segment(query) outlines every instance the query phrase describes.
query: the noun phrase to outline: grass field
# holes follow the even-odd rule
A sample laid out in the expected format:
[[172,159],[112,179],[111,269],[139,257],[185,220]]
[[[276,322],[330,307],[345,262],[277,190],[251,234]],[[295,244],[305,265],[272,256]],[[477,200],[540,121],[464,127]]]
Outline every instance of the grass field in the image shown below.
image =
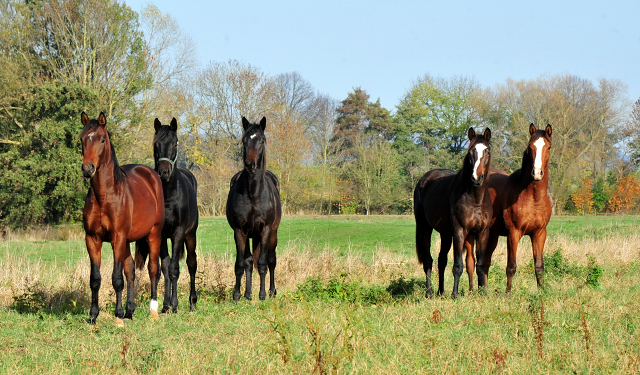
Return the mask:
[[[513,294],[504,295],[506,251],[502,240],[495,254],[487,293],[469,292],[465,274],[462,280],[464,295],[453,301],[448,296],[453,285],[450,264],[445,277],[447,295],[429,300],[424,298],[424,275],[414,256],[414,223],[412,217],[290,217],[283,219],[279,232],[278,265],[275,273],[279,296],[273,300],[232,302],[234,246],[231,232],[224,218],[202,218],[199,231],[198,311],[186,312],[187,269],[183,262],[179,313],[163,316],[156,320],[148,318],[149,285],[146,270],[137,274],[138,301],[134,319],[117,329],[113,320],[114,295],[110,280],[112,266],[110,245],[103,249],[101,311],[96,326],[87,325],[89,300],[88,261],[80,227],[68,226],[27,233],[10,233],[0,244],[0,333],[0,373],[342,373],[640,373],[640,239],[639,216],[553,217],[545,250],[546,288],[538,292],[531,262],[531,249],[527,239],[521,240]],[[254,278],[254,297],[257,293],[257,271]]]

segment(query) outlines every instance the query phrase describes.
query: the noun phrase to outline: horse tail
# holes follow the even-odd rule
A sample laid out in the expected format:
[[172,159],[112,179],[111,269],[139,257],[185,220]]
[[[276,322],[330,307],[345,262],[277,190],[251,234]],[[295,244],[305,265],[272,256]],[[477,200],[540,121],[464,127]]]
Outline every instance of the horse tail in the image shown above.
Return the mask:
[[150,250],[149,245],[145,237],[143,239],[136,241],[135,251],[136,249],[135,258],[135,264],[137,269],[142,269],[145,264],[147,256],[149,255]]
[[419,237],[421,228],[421,224],[424,219],[424,214],[423,214],[420,184],[420,182],[416,187],[414,191],[414,215],[416,223],[416,252],[419,264],[423,264],[422,246],[420,246],[420,241]]

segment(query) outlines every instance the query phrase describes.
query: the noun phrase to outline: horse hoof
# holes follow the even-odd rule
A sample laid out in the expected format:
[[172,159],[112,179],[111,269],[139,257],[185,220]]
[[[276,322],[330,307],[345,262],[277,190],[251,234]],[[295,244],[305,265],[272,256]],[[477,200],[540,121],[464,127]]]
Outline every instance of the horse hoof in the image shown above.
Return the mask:
[[252,296],[248,295],[250,296],[245,295],[245,299],[249,301],[252,301]]
[[157,310],[150,310],[149,317],[153,319],[157,319],[159,318],[159,314],[158,314]]
[[241,298],[241,294],[238,292],[234,292],[233,297],[234,302],[236,302]]
[[266,293],[262,292],[260,293],[259,294],[259,299],[262,301],[266,299]]
[[269,297],[271,298],[275,298],[277,294],[277,290],[275,289],[269,291]]
[[170,306],[166,305],[164,305],[161,311],[161,313],[169,313],[170,311]]
[[190,311],[196,311],[196,304],[194,303],[195,304],[191,304],[190,307]]
[[120,328],[124,328],[125,326],[123,319],[119,318],[116,318],[115,321],[115,325]]

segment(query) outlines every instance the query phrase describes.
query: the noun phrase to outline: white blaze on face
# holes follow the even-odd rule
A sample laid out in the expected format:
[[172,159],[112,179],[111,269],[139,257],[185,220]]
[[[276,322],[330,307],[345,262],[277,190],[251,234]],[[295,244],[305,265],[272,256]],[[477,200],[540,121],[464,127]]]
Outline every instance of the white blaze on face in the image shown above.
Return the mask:
[[256,136],[255,132],[254,134],[251,135],[250,138],[251,139],[255,138]]
[[478,179],[477,170],[480,164],[480,160],[482,159],[484,152],[487,148],[485,145],[481,144],[476,144],[475,147],[477,155],[477,158],[473,168],[473,178],[477,180]]
[[545,140],[541,137],[532,144],[536,147],[536,156],[534,162],[534,169],[539,170],[542,168],[542,150],[545,144]]

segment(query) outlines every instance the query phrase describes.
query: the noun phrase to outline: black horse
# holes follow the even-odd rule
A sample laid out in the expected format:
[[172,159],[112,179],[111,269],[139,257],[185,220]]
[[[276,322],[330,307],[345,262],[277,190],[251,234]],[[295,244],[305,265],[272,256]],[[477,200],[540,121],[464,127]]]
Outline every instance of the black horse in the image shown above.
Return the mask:
[[[252,268],[256,267],[260,276],[260,288],[259,297],[262,301],[266,298],[265,279],[268,267],[270,275],[270,284],[269,293],[271,297],[275,297],[276,291],[274,280],[274,272],[276,265],[277,230],[282,216],[279,181],[275,175],[266,169],[266,152],[265,148],[266,138],[264,132],[266,125],[266,118],[262,118],[259,124],[252,124],[243,116],[242,121],[244,132],[242,136],[244,169],[232,177],[226,208],[226,215],[229,224],[234,231],[234,237],[237,252],[235,266],[236,283],[233,297],[235,302],[240,299],[240,288],[242,276],[246,269],[246,285],[245,298],[251,300],[252,290]],[[252,239],[253,256],[249,247],[249,239]]]
[[457,297],[459,280],[463,270],[462,259],[463,245],[467,250],[467,271],[469,275],[469,289],[473,290],[473,239],[477,241],[477,252],[478,262],[477,267],[479,286],[483,286],[486,279],[481,275],[484,271],[484,254],[489,236],[489,231],[492,215],[492,206],[486,182],[490,167],[490,130],[486,128],[483,135],[476,136],[475,132],[471,127],[468,132],[470,142],[467,154],[464,160],[463,168],[457,172],[445,169],[437,169],[427,172],[419,181],[414,192],[414,212],[416,223],[416,250],[419,261],[423,266],[426,275],[427,297],[432,297],[431,275],[433,259],[430,253],[431,235],[434,228],[440,233],[441,247],[438,260],[439,280],[438,294],[444,294],[444,272],[447,262],[447,255],[453,241],[454,247],[454,285],[452,297]]
[[[154,122],[155,134],[153,143],[155,164],[155,169],[161,178],[164,194],[164,202],[165,212],[160,253],[161,265],[165,283],[165,294],[162,312],[168,312],[170,308],[173,312],[177,311],[178,302],[177,295],[177,282],[180,274],[179,262],[184,255],[185,244],[187,251],[187,264],[190,275],[190,310],[196,309],[197,296],[195,286],[195,278],[197,267],[196,244],[196,235],[199,217],[197,203],[197,182],[194,176],[189,170],[175,166],[178,154],[177,122],[174,117],[169,126],[163,124],[156,118]],[[171,238],[172,248],[172,257],[169,256],[167,238]]]

